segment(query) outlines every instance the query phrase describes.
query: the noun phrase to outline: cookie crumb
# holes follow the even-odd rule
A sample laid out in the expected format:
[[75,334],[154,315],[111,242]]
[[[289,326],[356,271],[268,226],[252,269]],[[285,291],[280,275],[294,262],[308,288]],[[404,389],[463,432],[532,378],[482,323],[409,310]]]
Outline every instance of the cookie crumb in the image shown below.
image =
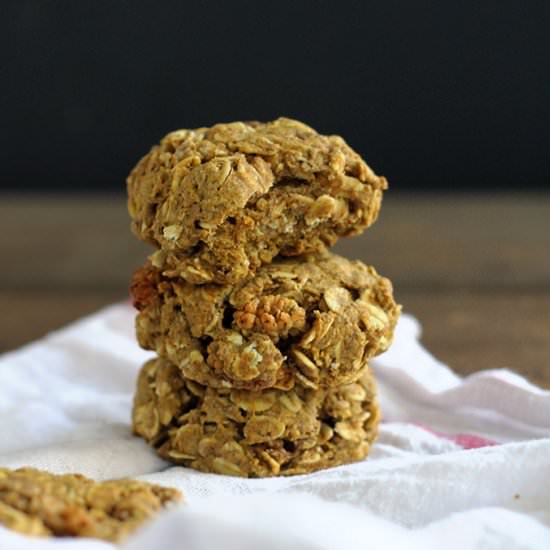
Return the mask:
[[0,523],[6,527],[24,534],[36,536],[71,537],[92,537],[114,542],[120,541],[165,507],[181,500],[182,496],[178,490],[129,479],[96,482],[80,474],[70,474],[58,475],[32,468],[22,468],[14,470],[0,468]]

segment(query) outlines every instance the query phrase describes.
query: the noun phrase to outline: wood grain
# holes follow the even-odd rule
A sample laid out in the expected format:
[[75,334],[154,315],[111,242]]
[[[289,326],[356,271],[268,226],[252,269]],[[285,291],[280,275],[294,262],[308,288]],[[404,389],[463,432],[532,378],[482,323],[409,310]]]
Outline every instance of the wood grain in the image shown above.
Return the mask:
[[[417,316],[423,325],[423,340],[430,350],[460,373],[467,374],[484,368],[507,367],[519,371],[535,382],[550,386],[550,195],[401,195],[387,195],[379,222],[361,237],[341,241],[336,248],[336,252],[368,262],[393,280],[397,296],[407,311]],[[2,259],[0,280],[0,351],[6,351],[34,339],[108,303],[126,298],[128,281],[133,269],[143,262],[150,249],[130,234],[124,196],[20,196],[0,197],[0,251]]]
[[523,293],[503,292],[485,292],[461,290],[449,292],[433,292],[427,291],[397,293],[406,311],[416,316],[422,324],[422,341],[431,352],[458,372],[464,375],[484,369],[499,368],[508,368],[525,376],[533,382],[550,388],[550,292]]
[[[470,288],[521,287],[550,289],[550,195],[505,195],[499,196],[393,195],[388,193],[378,222],[360,237],[341,240],[335,248],[336,252],[375,265],[379,271],[391,277],[397,288]],[[120,288],[125,286],[130,272],[141,263],[151,249],[130,234],[125,198],[121,195],[99,196],[31,196],[3,197],[0,201],[0,250],[5,263],[0,273],[0,288]]]

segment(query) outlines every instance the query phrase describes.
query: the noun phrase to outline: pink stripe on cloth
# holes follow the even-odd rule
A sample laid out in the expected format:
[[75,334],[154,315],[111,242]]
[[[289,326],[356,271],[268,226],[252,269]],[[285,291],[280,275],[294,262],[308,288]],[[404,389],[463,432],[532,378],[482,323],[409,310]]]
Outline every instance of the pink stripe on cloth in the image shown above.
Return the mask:
[[498,445],[499,443],[493,440],[472,434],[465,434],[461,433],[457,434],[451,434],[438,431],[419,423],[415,423],[415,425],[443,439],[449,440],[455,443],[465,449],[475,449],[485,447]]

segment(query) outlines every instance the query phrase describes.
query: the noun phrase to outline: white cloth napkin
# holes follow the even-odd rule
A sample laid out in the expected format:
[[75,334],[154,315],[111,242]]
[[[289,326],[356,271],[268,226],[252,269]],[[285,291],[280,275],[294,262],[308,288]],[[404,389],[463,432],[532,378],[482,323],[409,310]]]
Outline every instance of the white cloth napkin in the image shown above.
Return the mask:
[[[379,438],[367,461],[303,476],[249,480],[200,473],[161,461],[144,442],[130,434],[130,407],[138,368],[151,354],[138,349],[133,332],[134,311],[125,303],[111,306],[19,350],[0,356],[0,467],[32,466],[60,473],[77,471],[99,480],[128,476],[180,488],[185,494],[186,503],[161,515],[124,544],[128,550],[156,549],[223,550],[415,548],[478,549],[550,548],[550,394],[507,370],[483,371],[463,380],[430,355],[419,343],[420,328],[414,317],[402,315],[392,349],[371,363],[377,377],[384,418]],[[0,549],[107,549],[114,545],[90,539],[34,539],[0,528]]]

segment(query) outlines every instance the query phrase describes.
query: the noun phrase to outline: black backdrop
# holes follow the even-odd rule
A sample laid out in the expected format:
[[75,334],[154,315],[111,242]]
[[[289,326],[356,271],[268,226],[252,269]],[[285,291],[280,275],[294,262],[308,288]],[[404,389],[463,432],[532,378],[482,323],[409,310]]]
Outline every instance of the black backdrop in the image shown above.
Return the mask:
[[238,119],[269,119],[282,115],[300,118],[324,133],[339,133],[362,154],[375,170],[387,176],[393,189],[543,189],[550,180],[550,1],[426,1],[331,2],[217,1],[213,2],[113,1],[108,2],[3,0],[0,33],[3,42],[1,72],[1,186],[13,190],[123,190],[126,173],[149,146],[169,130]]

